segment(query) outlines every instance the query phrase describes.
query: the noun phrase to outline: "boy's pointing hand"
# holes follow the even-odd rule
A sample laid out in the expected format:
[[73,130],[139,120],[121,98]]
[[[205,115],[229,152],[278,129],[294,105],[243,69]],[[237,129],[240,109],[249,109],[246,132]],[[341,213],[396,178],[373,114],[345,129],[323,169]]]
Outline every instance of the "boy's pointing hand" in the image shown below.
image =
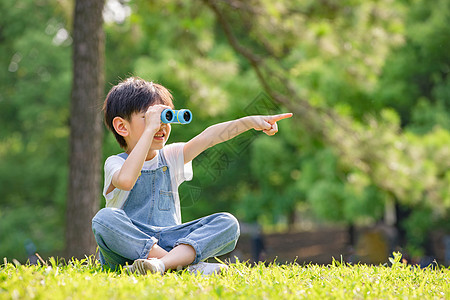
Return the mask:
[[283,114],[274,115],[266,116],[253,116],[254,126],[252,127],[256,130],[261,130],[265,133],[270,136],[273,135],[278,132],[278,127],[276,122],[281,120],[284,119],[292,117],[294,115],[291,113],[285,113]]

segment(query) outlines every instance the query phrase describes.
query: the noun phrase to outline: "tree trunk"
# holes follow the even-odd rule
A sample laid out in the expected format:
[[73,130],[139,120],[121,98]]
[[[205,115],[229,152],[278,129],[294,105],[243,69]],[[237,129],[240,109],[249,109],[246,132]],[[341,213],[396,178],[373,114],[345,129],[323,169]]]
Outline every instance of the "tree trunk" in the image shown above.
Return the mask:
[[66,216],[66,248],[65,255],[67,259],[73,257],[80,258],[95,253],[96,245],[91,228],[91,219],[99,208],[101,172],[100,168],[101,154],[102,129],[100,108],[104,90],[104,45],[103,18],[102,13],[104,5],[104,0],[76,0],[74,13],[73,36],[73,82],[71,98],[70,137],[70,164],[67,207]]

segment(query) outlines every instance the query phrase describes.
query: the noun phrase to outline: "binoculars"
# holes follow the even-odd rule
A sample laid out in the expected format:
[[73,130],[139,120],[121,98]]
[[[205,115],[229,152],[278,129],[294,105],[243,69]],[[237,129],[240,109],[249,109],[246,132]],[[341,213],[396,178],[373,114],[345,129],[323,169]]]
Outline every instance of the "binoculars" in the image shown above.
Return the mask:
[[186,109],[176,110],[168,109],[164,109],[161,114],[161,121],[164,123],[185,124],[189,124],[192,120],[192,114],[190,110]]

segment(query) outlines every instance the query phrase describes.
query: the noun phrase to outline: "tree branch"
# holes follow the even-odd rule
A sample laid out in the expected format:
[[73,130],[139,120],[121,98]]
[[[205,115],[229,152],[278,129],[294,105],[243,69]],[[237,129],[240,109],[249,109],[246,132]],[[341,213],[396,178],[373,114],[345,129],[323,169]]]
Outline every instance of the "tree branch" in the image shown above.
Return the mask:
[[[298,116],[305,128],[313,134],[320,136],[323,140],[332,145],[343,155],[348,157],[348,153],[345,153],[346,150],[342,147],[341,142],[338,138],[329,132],[331,127],[338,126],[347,138],[352,138],[355,144],[359,144],[364,142],[362,137],[355,131],[351,127],[348,120],[340,116],[330,109],[312,106],[307,100],[300,98],[291,81],[280,73],[269,66],[263,58],[242,45],[233,33],[232,26],[226,17],[225,13],[221,10],[217,4],[218,0],[202,0],[215,14],[218,22],[223,30],[227,39],[234,50],[248,60],[255,72],[264,90],[276,101]],[[365,157],[354,158],[354,165],[356,165],[361,169],[367,171],[370,169],[370,160]],[[280,92],[279,89],[283,89],[285,93]],[[272,87],[275,83],[276,88]],[[229,1],[220,1],[224,3]]]

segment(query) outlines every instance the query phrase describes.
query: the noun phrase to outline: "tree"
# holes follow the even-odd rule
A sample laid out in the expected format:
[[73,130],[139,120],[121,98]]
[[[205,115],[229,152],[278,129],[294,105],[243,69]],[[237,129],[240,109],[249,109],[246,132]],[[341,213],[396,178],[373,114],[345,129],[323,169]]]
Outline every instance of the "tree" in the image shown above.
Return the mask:
[[73,82],[71,99],[70,136],[70,163],[66,228],[66,257],[82,257],[87,254],[93,254],[96,245],[91,232],[91,220],[99,206],[100,184],[100,171],[102,132],[101,117],[99,109],[99,102],[102,98],[104,85],[104,45],[103,18],[102,13],[104,5],[104,0],[77,0],[75,4],[73,32]]

